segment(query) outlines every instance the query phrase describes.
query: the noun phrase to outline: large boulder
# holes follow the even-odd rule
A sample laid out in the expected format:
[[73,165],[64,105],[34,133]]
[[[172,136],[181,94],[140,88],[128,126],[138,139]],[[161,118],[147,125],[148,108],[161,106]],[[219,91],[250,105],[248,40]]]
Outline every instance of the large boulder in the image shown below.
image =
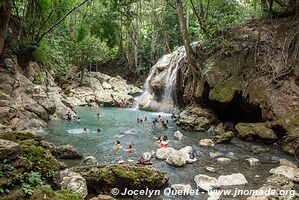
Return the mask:
[[168,156],[169,157],[174,151],[176,151],[175,149],[171,147],[166,147],[168,148],[161,148],[157,149],[156,153],[156,157],[157,159],[166,160]]
[[169,179],[167,173],[159,170],[149,165],[134,165],[116,164],[114,165],[110,165],[83,167],[75,168],[74,170],[82,175],[85,179],[89,188],[91,188],[98,193],[103,192],[111,192],[111,188],[117,188],[121,191],[125,191],[125,188],[132,190],[145,189],[145,188],[152,189],[157,189],[162,187],[166,185]]
[[79,194],[84,198],[88,195],[87,186],[85,179],[78,173],[72,171],[68,169],[64,170],[59,172],[59,180],[57,181],[61,188],[62,189],[66,189]]
[[267,140],[271,142],[277,139],[277,137],[273,130],[270,129],[266,123],[238,123],[235,127],[238,132],[238,135],[242,138],[252,141],[253,140],[260,139],[264,141],[268,141]]
[[219,186],[228,186],[239,185],[243,185],[248,184],[248,183],[244,175],[240,173],[236,173],[234,174],[226,175],[222,175],[218,177],[218,182]]
[[69,144],[68,145],[64,145],[57,147],[56,157],[62,159],[78,159],[82,158],[82,155],[78,149],[77,149],[73,146]]
[[178,118],[177,123],[179,125],[183,128],[187,130],[204,131],[208,130],[213,123],[214,123],[216,119],[214,113],[211,111],[203,108],[197,107],[189,107],[180,113]]
[[0,159],[8,158],[11,159],[16,157],[20,150],[19,145],[19,144],[12,141],[1,139],[0,140]]
[[84,163],[82,164],[89,165],[94,165],[98,164],[98,162],[96,158],[92,156],[88,156],[84,158],[82,162]]
[[221,143],[230,143],[234,136],[233,132],[231,131],[229,131],[215,136],[213,137],[213,141],[218,144]]
[[190,158],[190,154],[192,151],[192,147],[190,146],[186,146],[186,147],[179,149],[181,150],[176,150],[174,151],[167,157],[166,162],[167,163],[173,166],[177,167],[181,167],[187,164],[190,164],[195,162],[198,160],[195,158]]
[[283,175],[292,181],[299,183],[299,168],[291,166],[286,165],[282,165],[276,168],[274,168],[270,170],[270,174],[275,175]]

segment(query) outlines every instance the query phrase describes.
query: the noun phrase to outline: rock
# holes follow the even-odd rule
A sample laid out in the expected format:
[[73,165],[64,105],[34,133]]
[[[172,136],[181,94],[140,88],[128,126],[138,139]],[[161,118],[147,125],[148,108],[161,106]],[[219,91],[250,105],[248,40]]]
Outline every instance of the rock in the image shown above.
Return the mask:
[[224,133],[225,133],[225,129],[224,128],[223,123],[220,123],[215,127],[214,131],[215,136],[216,135],[220,135]]
[[260,147],[261,146],[252,146],[251,149],[252,152],[256,154],[260,154],[265,152],[269,150],[268,149]]
[[254,166],[259,164],[259,159],[254,158],[245,159],[248,161],[248,162],[250,166]]
[[15,158],[19,152],[20,151],[19,144],[8,140],[0,139],[0,159],[8,158],[11,159]]
[[222,158],[217,158],[217,162],[222,163],[223,164],[228,163],[232,160],[228,158],[220,157]]
[[216,172],[215,168],[211,167],[206,167],[206,169],[205,167],[206,171],[213,173]]
[[209,154],[211,158],[220,157],[218,156],[222,156],[224,155],[220,152],[210,152]]
[[169,157],[172,153],[172,152],[177,151],[173,148],[169,147],[165,148],[161,148],[157,149],[156,154],[157,159],[166,160],[168,156]]
[[177,151],[176,150],[171,153],[167,158],[166,161],[167,163],[176,167],[181,167],[187,164],[190,164],[196,162],[197,160],[196,158],[192,159],[190,157],[190,153],[192,152],[192,148],[191,146],[187,146]]
[[116,200],[114,198],[108,195],[98,195],[97,200]]
[[238,134],[240,137],[251,141],[257,139],[261,139],[265,141],[268,140],[271,142],[277,139],[277,137],[275,133],[264,123],[238,123],[235,127],[238,132]]
[[292,181],[297,182],[298,184],[299,180],[299,168],[296,167],[296,168],[289,166],[285,165],[281,165],[283,166],[280,166],[276,168],[274,168],[270,170],[270,174],[275,175],[283,175],[285,176]]
[[290,161],[285,159],[279,159],[279,163],[280,165],[284,165],[295,168],[298,168],[297,165]]
[[215,136],[213,137],[213,141],[216,143],[230,143],[234,136],[233,132],[231,131],[229,131]]
[[150,160],[152,157],[152,153],[148,152],[144,152],[146,153],[143,153],[143,158],[146,160]]
[[74,168],[75,172],[80,173],[85,179],[89,188],[99,193],[106,192],[110,193],[112,188],[117,188],[121,191],[124,191],[125,188],[129,188],[133,190],[147,189],[157,189],[162,187],[166,185],[169,178],[166,172],[161,171],[154,167],[150,165],[135,165],[117,164],[112,165],[92,166],[80,167]]
[[78,173],[71,171],[68,169],[67,169],[63,171],[60,171],[59,176],[59,184],[61,187],[61,189],[65,189],[78,193],[84,198],[87,196],[87,187],[85,179]]
[[178,140],[182,140],[184,136],[183,135],[180,131],[176,131],[174,134],[174,137]]
[[82,160],[83,164],[90,165],[94,165],[98,164],[98,162],[96,158],[92,156],[87,156],[89,157],[85,157],[83,161]]
[[[287,200],[298,199],[299,197],[298,193],[296,194],[294,189],[293,191],[294,185],[294,183],[288,179],[288,178],[283,175],[273,175],[269,177],[264,185],[255,192],[258,194],[251,195],[253,196],[247,198],[247,200],[266,200],[271,199]],[[275,192],[268,192],[266,191],[271,191],[270,190]],[[293,197],[292,195],[293,192]]]
[[197,186],[198,187],[203,190],[208,191],[214,188],[220,186],[218,185],[218,181],[217,179],[206,175],[200,174],[196,176],[195,176],[194,180]]
[[227,186],[240,185],[244,185],[248,183],[246,179],[243,174],[239,173],[234,173],[236,174],[226,175],[222,175],[218,177],[218,182],[219,186]]
[[232,152],[228,152],[225,156],[233,160],[235,160],[239,158]]
[[216,119],[214,114],[212,111],[198,107],[189,107],[184,110],[184,111],[180,113],[176,123],[181,126],[185,129],[187,130],[204,131],[208,130],[213,123],[214,123]]
[[184,193],[184,194],[188,194],[191,189],[192,191],[192,186],[191,188],[190,184],[174,184],[170,186],[172,187],[171,188],[176,191],[180,191]]
[[64,159],[78,159],[82,158],[82,154],[73,146],[69,144],[70,145],[64,145],[57,147],[57,152],[56,154],[57,158]]
[[214,147],[214,142],[210,139],[202,139],[199,141],[199,145],[204,146]]
[[214,133],[216,127],[214,125],[210,125],[212,126],[207,130],[207,133],[211,133],[210,134]]

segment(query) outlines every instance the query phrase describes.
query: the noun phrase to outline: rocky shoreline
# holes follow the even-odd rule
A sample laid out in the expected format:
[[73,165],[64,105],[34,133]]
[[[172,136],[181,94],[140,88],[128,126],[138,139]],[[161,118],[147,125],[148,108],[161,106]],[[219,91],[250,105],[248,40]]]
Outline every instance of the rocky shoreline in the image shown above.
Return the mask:
[[16,59],[12,58],[6,58],[0,67],[0,129],[11,130],[23,130],[35,131],[46,127],[49,120],[52,120],[64,118],[66,113],[70,112],[74,116],[75,114],[73,110],[74,106],[92,105],[95,106],[111,106],[117,104],[122,99],[129,101],[133,101],[135,95],[141,94],[141,90],[131,85],[127,85],[125,80],[120,77],[112,77],[96,72],[85,73],[82,84],[80,86],[80,79],[76,73],[76,67],[65,77],[60,79],[60,85],[56,84],[52,75],[51,71],[45,70],[35,62],[30,62],[26,70],[21,69]]

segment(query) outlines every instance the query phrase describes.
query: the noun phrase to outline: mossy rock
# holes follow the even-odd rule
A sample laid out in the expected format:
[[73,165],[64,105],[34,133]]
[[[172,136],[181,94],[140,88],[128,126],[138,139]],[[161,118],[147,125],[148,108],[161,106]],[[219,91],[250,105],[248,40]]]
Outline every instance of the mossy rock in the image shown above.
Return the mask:
[[266,142],[267,140],[270,142],[271,142],[277,139],[277,137],[273,130],[270,129],[268,124],[264,123],[238,123],[235,127],[238,132],[238,135],[242,138],[249,140],[258,140],[260,139]]
[[91,188],[98,192],[110,192],[112,188],[117,188],[123,191],[125,188],[134,189],[143,189],[147,188],[151,189],[155,189],[163,187],[168,181],[169,178],[166,172],[163,172],[151,166],[136,165],[132,165],[115,164],[115,165],[98,166],[82,167],[73,169],[82,175],[85,179],[89,188]]
[[71,191],[65,190],[58,190],[56,191],[49,188],[42,188],[36,187],[38,188],[33,188],[33,193],[30,197],[30,195],[25,195],[22,189],[16,189],[9,192],[10,193],[3,194],[0,196],[0,200],[19,200],[23,199],[36,200],[40,200],[44,199],[51,200],[83,200],[83,199],[80,195],[76,193],[72,193]]
[[33,134],[34,133],[26,132],[0,132],[0,138],[3,139],[12,141],[17,142],[23,141],[25,140],[29,140],[40,141],[41,139],[41,137]]
[[234,81],[228,80],[224,80],[226,81],[219,81],[215,84],[210,92],[209,97],[211,100],[215,100],[221,102],[230,102],[234,98],[237,87],[236,86],[233,82]]
[[59,170],[60,166],[59,162],[53,157],[49,151],[39,146],[27,145],[20,145],[21,153],[18,158],[29,162],[32,164],[32,169],[36,171],[38,171],[42,173],[54,173],[54,172]]

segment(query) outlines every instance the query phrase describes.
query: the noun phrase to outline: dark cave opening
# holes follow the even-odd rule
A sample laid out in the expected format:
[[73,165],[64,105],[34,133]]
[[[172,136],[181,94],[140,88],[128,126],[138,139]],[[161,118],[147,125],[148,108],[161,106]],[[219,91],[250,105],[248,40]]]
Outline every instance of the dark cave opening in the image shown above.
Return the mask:
[[209,99],[210,86],[206,82],[204,86],[204,91],[203,98],[201,102],[203,104],[208,108],[213,111],[220,121],[225,122],[232,122],[235,124],[242,122],[250,123],[265,122],[265,121],[262,116],[262,112],[260,107],[258,106],[260,105],[255,105],[250,103],[245,99],[243,97],[241,92],[239,93],[235,93],[234,97],[233,98],[230,102],[221,102]]

